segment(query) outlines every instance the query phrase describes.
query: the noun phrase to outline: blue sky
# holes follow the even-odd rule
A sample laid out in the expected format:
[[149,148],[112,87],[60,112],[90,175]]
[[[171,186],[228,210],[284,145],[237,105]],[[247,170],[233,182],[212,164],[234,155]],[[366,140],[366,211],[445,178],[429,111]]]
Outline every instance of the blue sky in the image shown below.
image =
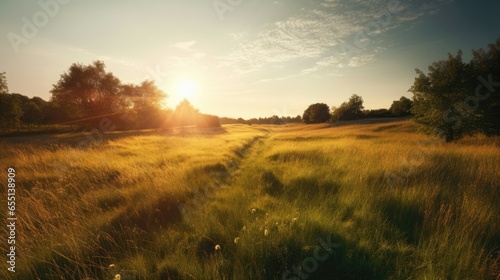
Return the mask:
[[358,1],[324,0],[184,0],[140,1],[48,0],[35,1],[1,0],[0,8],[0,72],[7,72],[10,91],[49,99],[52,86],[73,62],[88,64],[95,60],[103,60],[109,70],[126,83],[138,83],[146,79],[154,80],[160,89],[170,95],[165,104],[174,108],[182,98],[188,97],[195,107],[206,113],[243,118],[275,115],[301,115],[309,104],[320,102],[336,107],[354,94],[362,95],[367,109],[387,108],[402,95],[411,96],[407,91],[413,82],[416,67],[424,70],[434,61],[446,58],[448,52],[455,53],[459,48],[465,52],[465,58],[470,59],[470,49],[484,48],[500,36],[500,23],[497,19],[500,8],[500,1],[430,0],[370,0]]

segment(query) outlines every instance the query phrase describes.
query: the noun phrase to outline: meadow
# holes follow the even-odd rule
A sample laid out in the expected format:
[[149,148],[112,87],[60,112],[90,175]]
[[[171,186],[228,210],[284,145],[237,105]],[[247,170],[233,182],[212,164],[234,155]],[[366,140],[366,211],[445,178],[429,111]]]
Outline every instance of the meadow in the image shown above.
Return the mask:
[[[16,169],[17,256],[16,273],[7,272],[5,261],[0,274],[0,279],[114,279],[118,273],[122,279],[500,279],[500,138],[479,135],[451,143],[445,143],[434,137],[417,132],[410,120],[393,122],[336,126],[329,124],[307,125],[228,125],[212,130],[185,128],[163,131],[110,132],[95,141],[80,133],[9,137],[0,138],[2,154],[2,181],[7,182],[6,169],[12,166]],[[2,226],[0,241],[3,247],[6,243],[7,228]],[[7,193],[6,184],[1,183],[2,193]],[[3,194],[2,205],[7,203]]]

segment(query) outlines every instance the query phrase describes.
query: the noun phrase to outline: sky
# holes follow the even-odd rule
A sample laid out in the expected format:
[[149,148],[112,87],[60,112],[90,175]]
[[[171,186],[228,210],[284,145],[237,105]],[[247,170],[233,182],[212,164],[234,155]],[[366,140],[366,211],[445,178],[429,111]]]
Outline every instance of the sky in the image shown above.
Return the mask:
[[485,48],[500,36],[500,23],[497,19],[500,8],[500,1],[494,0],[278,0],[166,0],[160,1],[96,0],[0,0],[0,72],[5,72],[10,92],[50,99],[52,87],[73,63],[91,64],[95,60],[103,61],[107,69],[123,82],[138,84],[144,80],[153,80],[159,88],[169,95],[163,105],[173,108],[185,97],[201,112],[230,117],[296,116],[302,113],[312,103],[325,103],[330,106],[338,106],[353,94],[362,95],[366,109],[389,108],[393,101],[403,96],[412,97],[408,90],[416,77],[415,67],[425,71],[432,62],[447,58],[447,54],[463,50],[465,59],[469,61],[471,49]]

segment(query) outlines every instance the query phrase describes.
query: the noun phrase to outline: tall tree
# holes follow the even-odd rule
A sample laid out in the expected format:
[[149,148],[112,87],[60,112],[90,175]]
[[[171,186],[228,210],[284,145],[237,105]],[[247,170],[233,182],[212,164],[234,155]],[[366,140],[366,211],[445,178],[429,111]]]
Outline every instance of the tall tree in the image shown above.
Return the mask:
[[125,129],[134,128],[150,128],[160,124],[163,120],[158,119],[165,116],[161,111],[161,103],[167,96],[151,81],[144,81],[140,85],[122,84],[118,78],[106,71],[104,63],[100,61],[96,61],[89,65],[73,64],[66,73],[62,74],[57,84],[53,85],[51,101],[55,104],[57,108],[65,110],[73,120],[82,120],[94,127],[98,127],[101,121],[105,118],[112,121],[114,127]]
[[106,72],[104,63],[100,61],[96,61],[89,65],[84,65],[77,63],[73,64],[66,73],[62,74],[59,81],[54,85],[51,91],[52,95],[52,100],[58,103],[64,108],[72,113],[72,117],[76,119],[91,119],[91,123],[94,124],[100,121],[92,118],[97,118],[101,115],[113,113],[113,109],[117,104],[116,99],[119,97],[121,81],[111,73]]
[[471,74],[468,68],[462,61],[462,52],[459,50],[455,56],[449,54],[447,60],[442,60],[434,63],[428,67],[429,73],[426,75],[422,70],[416,69],[418,75],[415,79],[414,83],[410,90],[414,95],[414,105],[412,111],[414,113],[416,123],[425,130],[431,131],[444,137],[446,141],[451,141],[459,138],[466,132],[461,122],[460,111],[454,110],[454,106],[456,105],[467,96],[468,90],[464,83],[467,76]]
[[435,62],[430,66],[427,74],[417,69],[417,76],[413,85],[409,91],[413,92],[414,105],[412,111],[415,115],[415,121],[424,129],[442,137],[448,142],[461,138],[465,135],[480,132],[491,134],[500,132],[499,116],[500,104],[500,93],[498,89],[500,77],[500,59],[499,55],[500,47],[500,38],[494,44],[490,44],[488,53],[483,50],[473,51],[473,58],[470,63],[464,63],[462,59],[462,52],[458,51],[455,56],[449,54],[448,59]]

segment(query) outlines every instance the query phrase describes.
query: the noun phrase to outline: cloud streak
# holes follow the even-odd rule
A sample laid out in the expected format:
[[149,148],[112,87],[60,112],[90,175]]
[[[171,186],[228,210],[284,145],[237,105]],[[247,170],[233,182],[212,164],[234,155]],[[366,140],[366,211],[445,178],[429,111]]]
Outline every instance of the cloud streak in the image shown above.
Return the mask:
[[322,70],[329,74],[336,69],[346,67],[360,67],[375,60],[378,54],[383,51],[382,34],[397,27],[414,22],[420,18],[438,13],[441,8],[454,0],[447,0],[432,1],[428,0],[407,1],[385,0],[345,1],[335,0],[309,0],[307,6],[303,8],[300,14],[291,16],[283,20],[270,23],[260,32],[252,38],[238,36],[237,44],[233,51],[221,58],[220,67],[231,67],[238,75],[257,71],[271,65],[285,65],[298,61],[311,66],[301,70],[301,74],[306,74]]

